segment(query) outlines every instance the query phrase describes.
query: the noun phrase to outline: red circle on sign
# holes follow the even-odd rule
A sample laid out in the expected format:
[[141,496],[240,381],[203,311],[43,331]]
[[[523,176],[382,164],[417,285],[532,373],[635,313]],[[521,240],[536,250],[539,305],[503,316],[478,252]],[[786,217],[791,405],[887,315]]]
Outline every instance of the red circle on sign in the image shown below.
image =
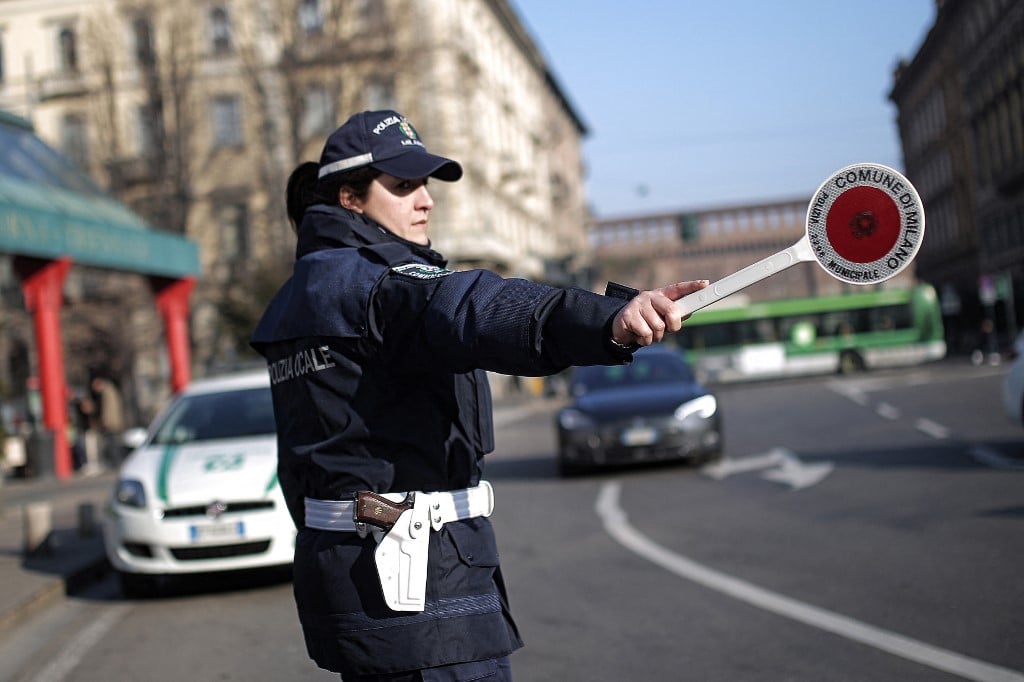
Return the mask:
[[885,192],[874,187],[858,186],[846,190],[836,198],[829,210],[826,222],[826,236],[831,246],[839,256],[853,263],[870,263],[885,258],[897,243],[901,228],[900,212],[894,200]]

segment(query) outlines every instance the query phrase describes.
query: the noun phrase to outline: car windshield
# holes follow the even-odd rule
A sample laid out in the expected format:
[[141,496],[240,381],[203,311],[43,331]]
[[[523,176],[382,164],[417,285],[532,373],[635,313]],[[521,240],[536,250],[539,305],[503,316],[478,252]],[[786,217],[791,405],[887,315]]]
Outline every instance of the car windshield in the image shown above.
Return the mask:
[[596,390],[604,390],[626,386],[671,383],[690,382],[694,380],[691,369],[680,356],[668,353],[649,354],[637,353],[630,364],[623,365],[578,367],[574,369],[572,384],[572,393],[577,395]]
[[270,387],[251,388],[183,396],[170,409],[156,431],[152,443],[162,445],[275,434],[275,425]]

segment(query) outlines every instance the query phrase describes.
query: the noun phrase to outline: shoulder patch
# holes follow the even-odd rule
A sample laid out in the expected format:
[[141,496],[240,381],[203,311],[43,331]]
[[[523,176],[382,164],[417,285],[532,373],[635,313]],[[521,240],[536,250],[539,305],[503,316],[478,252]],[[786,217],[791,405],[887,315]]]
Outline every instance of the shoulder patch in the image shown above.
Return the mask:
[[428,280],[437,279],[451,274],[454,271],[435,266],[417,263],[408,263],[392,267],[391,270],[398,274],[422,280]]

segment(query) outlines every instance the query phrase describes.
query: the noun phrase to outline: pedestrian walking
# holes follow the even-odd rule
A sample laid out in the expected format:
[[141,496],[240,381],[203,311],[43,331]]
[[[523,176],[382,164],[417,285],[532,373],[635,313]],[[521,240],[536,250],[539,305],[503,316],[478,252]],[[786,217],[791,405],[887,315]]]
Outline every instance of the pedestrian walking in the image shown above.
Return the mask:
[[122,396],[120,390],[112,380],[103,374],[94,375],[90,382],[91,391],[95,405],[97,409],[96,420],[102,456],[107,466],[116,467],[120,465],[123,454],[122,437],[125,426],[125,420]]

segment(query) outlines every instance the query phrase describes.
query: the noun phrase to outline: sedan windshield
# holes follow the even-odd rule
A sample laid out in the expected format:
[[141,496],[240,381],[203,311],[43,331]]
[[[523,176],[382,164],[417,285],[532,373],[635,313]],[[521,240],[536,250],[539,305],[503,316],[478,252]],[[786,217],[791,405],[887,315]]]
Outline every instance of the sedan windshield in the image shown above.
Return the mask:
[[248,389],[184,396],[173,405],[157,429],[152,443],[160,445],[256,436],[275,434],[275,426],[271,394],[268,386]]
[[637,385],[693,382],[694,378],[691,369],[681,357],[668,353],[647,354],[637,353],[630,364],[610,366],[591,366],[575,368],[573,378],[573,394],[577,395],[594,390],[602,390]]

